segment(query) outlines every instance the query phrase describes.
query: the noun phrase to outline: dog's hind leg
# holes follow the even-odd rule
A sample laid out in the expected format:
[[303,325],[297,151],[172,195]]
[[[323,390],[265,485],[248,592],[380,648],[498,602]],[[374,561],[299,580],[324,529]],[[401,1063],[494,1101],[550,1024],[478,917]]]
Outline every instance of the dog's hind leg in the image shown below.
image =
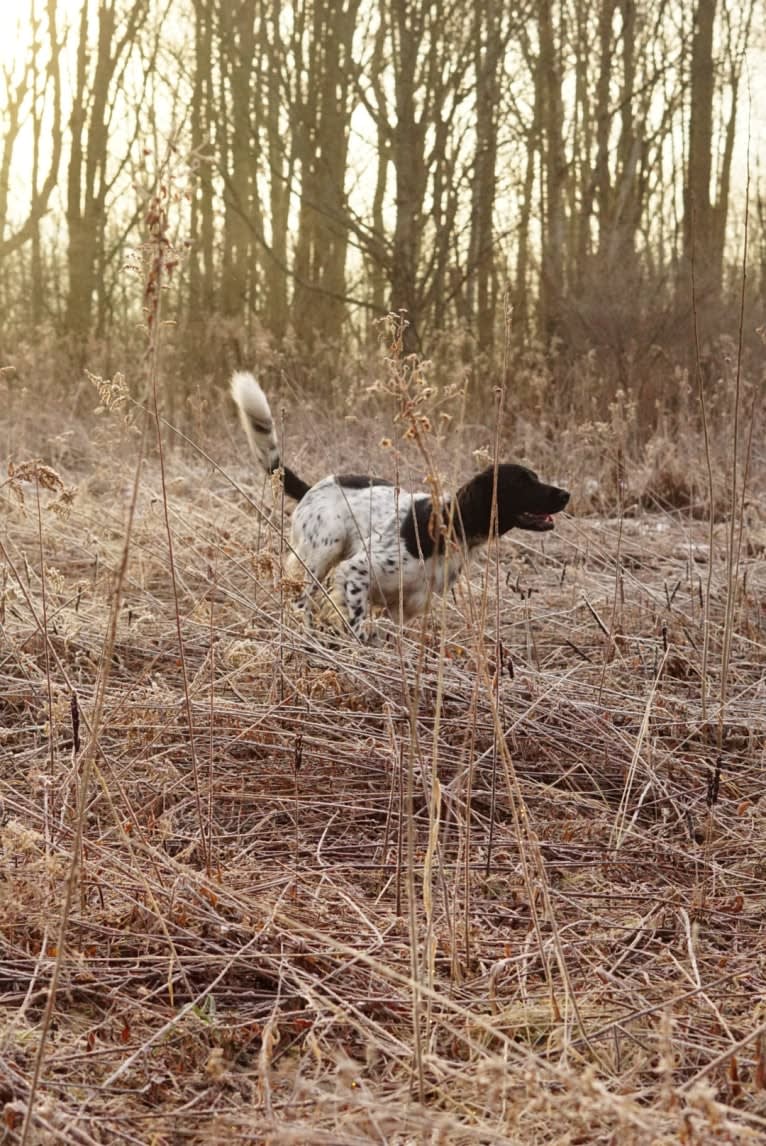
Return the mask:
[[320,591],[321,583],[333,567],[338,564],[343,554],[342,543],[338,540],[330,541],[324,544],[315,542],[311,545],[301,544],[301,540],[293,538],[293,550],[285,560],[285,571],[290,578],[303,584],[295,603],[295,608],[301,612],[305,611],[314,593]]

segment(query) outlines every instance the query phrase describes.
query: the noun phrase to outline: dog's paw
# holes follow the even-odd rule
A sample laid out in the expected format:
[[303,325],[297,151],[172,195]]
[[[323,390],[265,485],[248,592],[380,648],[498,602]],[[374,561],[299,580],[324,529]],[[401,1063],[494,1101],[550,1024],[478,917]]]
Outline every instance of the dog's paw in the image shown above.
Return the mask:
[[337,590],[333,589],[319,595],[311,602],[310,613],[310,623],[312,628],[326,630],[338,634],[348,634],[350,630],[350,618],[343,597]]
[[306,614],[305,626],[321,638],[334,640],[356,638],[361,644],[372,647],[380,643],[376,628],[370,616],[365,616],[358,620],[350,617],[343,594],[334,588],[329,588],[325,593],[312,599]]

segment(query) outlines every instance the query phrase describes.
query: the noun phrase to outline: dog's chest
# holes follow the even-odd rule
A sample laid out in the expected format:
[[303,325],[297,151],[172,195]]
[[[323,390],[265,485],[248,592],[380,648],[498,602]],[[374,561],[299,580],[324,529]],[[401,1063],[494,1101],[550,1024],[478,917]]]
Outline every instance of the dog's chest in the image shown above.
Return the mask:
[[464,553],[461,546],[449,542],[446,549],[424,558],[421,554],[412,555],[401,538],[401,525],[406,509],[388,530],[383,531],[371,545],[370,554],[373,599],[398,610],[400,602],[405,616],[414,615],[422,611],[431,593],[443,593],[455,583],[464,565]]
[[458,544],[450,542],[446,552],[430,557],[426,563],[426,576],[435,591],[442,593],[451,588],[455,583],[462,570],[465,560],[463,550]]
[[399,593],[401,586],[406,592],[431,591],[442,592],[453,585],[465,563],[463,547],[450,540],[441,552],[434,551],[425,558],[421,552],[411,553],[402,534],[402,528],[411,510],[413,498],[402,491],[386,488],[359,492],[344,504],[344,526],[349,542],[349,548],[354,552],[365,551],[372,569],[372,579],[377,582],[379,593],[387,598]]
[[373,604],[386,607],[394,614],[406,618],[417,615],[423,611],[433,593],[442,593],[454,584],[462,568],[463,558],[461,552],[444,553],[425,559],[413,556],[401,547],[400,538],[396,552],[379,547],[372,548],[370,567],[370,593]]

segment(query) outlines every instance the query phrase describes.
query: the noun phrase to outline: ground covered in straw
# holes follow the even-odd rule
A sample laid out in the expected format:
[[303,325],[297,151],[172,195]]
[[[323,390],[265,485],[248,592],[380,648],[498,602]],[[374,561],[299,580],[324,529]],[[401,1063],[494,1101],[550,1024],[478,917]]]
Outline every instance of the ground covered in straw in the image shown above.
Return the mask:
[[104,428],[51,441],[47,470],[17,466],[0,499],[0,1080],[1,1140],[58,1143],[535,1144],[756,1142],[766,1135],[766,688],[766,570],[763,522],[754,508],[746,511],[736,577],[729,573],[727,520],[716,523],[710,552],[707,523],[685,512],[579,513],[577,503],[551,536],[510,535],[420,627],[398,634],[382,619],[375,648],[317,640],[300,628],[280,568],[281,506],[249,476],[242,449],[230,472],[251,497],[191,450],[167,453],[164,491],[156,450],[146,450],[130,520],[138,434]]

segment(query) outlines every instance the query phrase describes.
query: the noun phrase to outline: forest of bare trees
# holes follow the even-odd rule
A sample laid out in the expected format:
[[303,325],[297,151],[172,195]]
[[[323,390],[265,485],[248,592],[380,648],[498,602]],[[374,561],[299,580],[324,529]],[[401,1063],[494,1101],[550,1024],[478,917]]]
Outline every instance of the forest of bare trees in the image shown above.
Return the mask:
[[507,313],[515,346],[568,355],[597,351],[624,382],[636,358],[659,350],[675,358],[688,349],[693,278],[704,335],[711,341],[736,322],[749,179],[751,292],[766,291],[763,172],[755,141],[762,124],[749,122],[750,76],[765,47],[762,11],[754,0],[539,0],[523,3],[369,0],[240,0],[224,4],[214,0],[19,0],[17,46],[3,60],[0,156],[0,348],[5,357],[43,331],[80,361],[99,343],[117,347],[134,335],[141,299],[126,268],[139,265],[149,196],[165,196],[178,264],[168,307],[190,355],[212,370],[222,331],[249,334],[307,354],[365,344],[386,312],[406,310],[408,348],[428,353],[441,334],[453,335],[464,358],[501,354]]

